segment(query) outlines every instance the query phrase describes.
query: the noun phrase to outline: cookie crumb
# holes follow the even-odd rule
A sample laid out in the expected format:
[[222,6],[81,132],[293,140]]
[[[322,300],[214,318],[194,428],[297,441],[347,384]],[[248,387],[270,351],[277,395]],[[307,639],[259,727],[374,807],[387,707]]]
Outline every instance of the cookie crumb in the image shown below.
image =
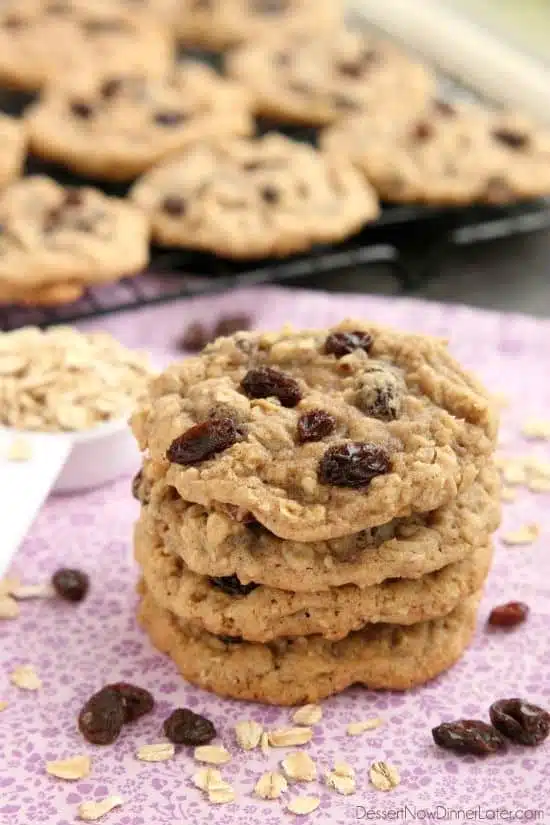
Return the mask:
[[389,791],[396,787],[400,784],[400,776],[398,770],[391,764],[381,761],[377,761],[372,764],[369,773],[370,780],[373,786],[379,790],[385,791]]
[[383,724],[383,720],[378,717],[374,717],[361,721],[359,721],[348,724],[346,731],[349,736],[354,736],[361,735],[362,733],[376,729]]
[[320,799],[317,797],[307,797],[303,796],[293,798],[288,804],[287,809],[288,811],[297,815],[308,815],[317,809],[320,804]]
[[343,795],[350,795],[356,792],[356,788],[355,771],[352,766],[347,763],[343,762],[335,764],[332,770],[326,772],[325,777],[326,784],[331,788]]
[[7,450],[6,457],[8,461],[17,462],[25,462],[30,460],[33,454],[32,447],[29,441],[19,437],[13,440]]
[[89,776],[91,769],[91,758],[86,755],[78,755],[63,760],[49,761],[46,762],[46,772],[51,775],[61,779],[70,780],[79,780]]
[[257,782],[254,789],[255,795],[263,799],[270,800],[279,798],[282,794],[288,790],[288,784],[286,778],[281,774],[277,772],[265,772]]
[[38,691],[42,686],[42,682],[32,665],[26,664],[28,665],[22,665],[16,668],[10,676],[12,683],[21,689],[32,691]]
[[315,780],[317,773],[315,762],[308,754],[302,751],[297,751],[288,755],[282,762],[282,767],[287,778],[298,781],[311,781]]
[[137,758],[142,761],[151,762],[158,762],[167,761],[175,756],[175,747],[172,742],[164,743],[146,744],[139,747],[137,751]]
[[540,527],[536,524],[532,523],[521,527],[502,536],[501,539],[504,544],[509,546],[528,545],[534,542],[538,537],[540,533]]
[[547,440],[550,439],[550,420],[535,418],[531,418],[526,420],[522,426],[521,431],[526,438],[533,439]]
[[20,613],[20,609],[15,599],[8,595],[0,596],[0,619],[13,619],[18,617]]
[[293,727],[274,730],[268,733],[270,747],[292,747],[306,744],[312,739],[313,733],[312,729],[308,727]]
[[227,763],[231,760],[231,756],[224,746],[205,745],[196,747],[194,751],[194,757],[196,761],[215,765]]
[[321,706],[313,704],[309,704],[297,709],[292,716],[292,721],[298,725],[309,726],[316,724],[320,722],[323,714]]
[[119,796],[109,796],[102,800],[98,801],[86,801],[80,804],[78,810],[79,819],[90,821],[94,821],[99,819],[114,809],[123,805],[125,801]]
[[0,712],[1,712],[5,711],[8,708],[9,704],[7,701],[0,700]]
[[258,723],[252,720],[238,722],[235,726],[235,732],[237,741],[241,748],[248,751],[256,748],[260,743],[263,732],[263,727]]

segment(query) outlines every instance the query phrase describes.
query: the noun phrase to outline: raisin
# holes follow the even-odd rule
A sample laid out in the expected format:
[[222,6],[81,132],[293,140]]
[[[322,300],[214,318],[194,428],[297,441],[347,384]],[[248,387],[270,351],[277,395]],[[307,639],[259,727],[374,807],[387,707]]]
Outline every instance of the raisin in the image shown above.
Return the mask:
[[56,592],[59,596],[67,601],[75,603],[82,601],[87,595],[89,588],[89,576],[84,572],[76,569],[62,568],[55,572],[52,578],[52,584]]
[[455,115],[456,111],[455,107],[451,104],[443,100],[436,99],[433,105],[436,112],[442,115],[450,117]]
[[113,97],[118,94],[122,87],[122,80],[119,78],[108,78],[101,84],[100,91],[101,96],[105,99],[109,99]]
[[283,407],[294,407],[300,402],[302,395],[298,382],[286,373],[269,367],[262,367],[257,369],[252,369],[245,375],[241,383],[241,387],[249,398],[266,398],[272,396],[278,398]]
[[111,744],[118,738],[125,720],[125,708],[123,698],[119,692],[110,688],[104,688],[87,700],[80,713],[78,719],[79,730],[88,742],[99,745],[106,745]]
[[279,199],[279,195],[278,191],[274,186],[266,185],[261,189],[260,194],[262,198],[265,202],[270,204],[277,203]]
[[244,314],[239,314],[223,316],[217,322],[214,333],[215,337],[228,336],[240,331],[246,331],[250,329],[252,325],[252,320],[250,316],[243,313]]
[[340,74],[344,76],[354,78],[358,78],[361,76],[363,68],[360,62],[353,61],[344,61],[338,64],[337,69]]
[[499,142],[514,150],[519,150],[524,148],[529,144],[529,136],[514,130],[503,127],[492,130],[492,137]]
[[388,421],[395,420],[399,415],[401,407],[401,395],[397,386],[390,376],[381,376],[377,378],[375,374],[373,384],[365,383],[358,391],[356,397],[356,404],[359,409],[368,416],[381,420]]
[[74,116],[84,120],[89,119],[92,117],[94,111],[92,106],[86,102],[80,101],[72,101],[70,104],[70,111]]
[[132,497],[138,501],[141,501],[140,493],[143,477],[143,473],[141,469],[140,469],[133,478],[131,486]]
[[179,217],[184,215],[186,211],[186,206],[185,202],[181,197],[174,195],[168,195],[162,200],[161,207],[162,210],[169,215],[175,217]]
[[199,321],[194,321],[186,329],[183,335],[178,342],[179,348],[191,352],[200,352],[213,338],[203,323]]
[[320,483],[343,487],[359,488],[368,486],[371,480],[377,476],[389,473],[391,466],[390,457],[384,448],[375,444],[366,442],[352,442],[328,448],[320,461],[318,473]]
[[182,123],[186,120],[186,115],[180,111],[163,111],[155,113],[154,117],[154,121],[159,125],[171,127],[180,125]]
[[207,718],[197,714],[190,710],[185,708],[178,708],[172,712],[170,716],[166,719],[163,726],[166,737],[173,743],[179,745],[199,746],[208,744],[216,737],[217,733],[213,723]]
[[519,744],[534,746],[541,744],[548,736],[550,732],[550,713],[538,706],[517,698],[499,700],[493,703],[490,708],[490,718],[493,726],[509,739]]
[[497,606],[492,609],[488,619],[488,624],[497,627],[513,627],[525,621],[529,613],[529,609],[527,605],[521,602],[513,601]]
[[413,126],[412,135],[413,139],[417,142],[423,142],[430,139],[434,136],[434,129],[432,124],[426,121],[418,121],[414,127]]
[[255,583],[242,584],[236,575],[234,573],[233,575],[221,577],[209,577],[210,584],[215,587],[221,590],[228,595],[235,596],[246,596],[259,586]]
[[17,30],[22,28],[26,28],[28,24],[25,19],[14,14],[12,15],[7,15],[2,22],[2,26],[9,29],[13,30]]
[[244,639],[240,636],[218,635],[217,638],[225,644],[230,645],[234,645],[243,643]]
[[81,190],[77,188],[73,187],[66,187],[64,195],[64,201],[63,206],[68,208],[72,208],[82,206],[84,200],[84,196]]
[[209,420],[193,426],[174,440],[168,449],[166,456],[170,462],[186,466],[197,464],[210,458],[216,454],[225,450],[244,438],[244,431],[232,418],[210,418]]
[[301,443],[321,440],[329,435],[334,431],[336,424],[334,417],[325,411],[318,409],[303,414],[298,421],[298,441]]
[[118,682],[106,686],[103,690],[112,690],[117,692],[120,696],[122,700],[124,711],[124,723],[130,723],[152,711],[155,703],[154,698],[150,692],[143,688],[124,682]]
[[440,747],[458,752],[479,755],[491,754],[506,748],[506,743],[504,738],[498,730],[491,725],[479,720],[470,720],[466,719],[442,724],[432,729],[432,735],[435,742]]
[[372,337],[368,332],[360,331],[353,331],[349,332],[336,332],[329,334],[325,342],[324,351],[327,354],[333,354],[338,357],[349,354],[358,349],[368,353],[370,351],[373,341]]

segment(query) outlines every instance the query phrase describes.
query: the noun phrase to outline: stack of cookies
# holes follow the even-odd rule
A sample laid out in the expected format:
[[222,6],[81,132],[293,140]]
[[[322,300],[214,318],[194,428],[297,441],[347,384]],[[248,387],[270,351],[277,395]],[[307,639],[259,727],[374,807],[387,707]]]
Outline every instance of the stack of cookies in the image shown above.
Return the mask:
[[152,382],[146,402],[136,413],[131,424],[146,458],[133,486],[142,507],[135,533],[135,553],[142,570],[140,621],[157,647],[170,655],[186,680],[222,695],[284,705],[314,701],[359,682],[371,688],[405,689],[426,682],[456,662],[470,641],[475,625],[480,593],[491,563],[491,535],[499,521],[498,477],[491,460],[497,426],[492,404],[482,387],[455,362],[441,340],[349,320],[330,330],[297,332],[287,329],[275,334],[241,333],[215,341],[199,355],[171,367]]

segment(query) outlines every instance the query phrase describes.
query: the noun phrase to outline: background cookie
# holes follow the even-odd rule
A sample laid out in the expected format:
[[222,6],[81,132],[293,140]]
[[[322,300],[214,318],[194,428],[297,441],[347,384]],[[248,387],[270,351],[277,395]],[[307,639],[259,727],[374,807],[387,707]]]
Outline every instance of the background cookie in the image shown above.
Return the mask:
[[26,133],[23,123],[19,120],[0,114],[0,190],[17,178],[20,174],[25,160],[26,144]]
[[224,80],[211,69],[199,63],[186,61],[161,76],[148,76],[134,71],[82,78],[77,83],[52,86],[45,91],[39,102],[30,109],[27,119],[32,149],[38,156],[64,164],[79,173],[114,180],[131,180],[168,154],[183,148],[192,142],[217,137],[252,134],[255,127],[250,111],[249,94],[235,82]]
[[314,702],[338,692],[355,683],[362,683],[373,689],[405,690],[430,680],[456,662],[468,644],[474,631],[479,594],[473,595],[446,617],[405,627],[397,625],[369,625],[337,642],[331,642],[319,636],[277,641],[267,645],[225,642],[204,631],[197,631],[157,605],[145,587],[138,618],[156,647],[169,654],[184,677],[190,682],[220,695],[272,704],[289,705]]
[[[241,506],[277,536],[298,541],[317,541],[350,534],[417,511],[428,511],[450,500],[462,488],[471,485],[494,448],[497,420],[489,397],[475,379],[463,371],[440,340],[349,320],[330,330],[272,333],[239,333],[209,345],[200,356],[172,366],[151,385],[148,403],[133,416],[133,428],[141,448],[165,468],[166,483],[175,487],[185,500],[200,503],[215,501]],[[198,423],[201,428],[187,432]]]
[[474,202],[501,203],[550,193],[550,135],[523,118],[503,113],[493,113],[476,106],[434,101],[427,109],[398,119],[390,118],[384,111],[351,118],[330,128],[321,138],[322,147],[340,157],[344,156],[352,159],[386,200],[435,204],[466,204]]
[[10,186],[0,195],[0,300],[5,302],[16,301],[43,303],[59,303],[77,298],[86,284],[113,280],[140,271],[148,261],[148,227],[145,217],[130,204],[90,188],[65,188],[44,176],[26,177]]
[[347,160],[328,157],[309,146],[276,134],[270,134],[254,140],[234,139],[217,143],[197,145],[155,167],[137,182],[131,193],[133,200],[151,216],[154,236],[159,244],[197,249],[236,259],[282,256],[308,249],[315,244],[337,242],[352,234],[378,215],[378,204],[371,188]]
[[392,44],[362,33],[339,28],[322,34],[306,30],[292,35],[282,32],[260,41],[253,41],[228,55],[226,63],[229,73],[248,85],[255,96],[258,114],[282,121],[311,125],[329,124],[353,113],[381,108],[389,111],[418,110],[434,92],[435,80],[430,72]]
[[351,583],[367,588],[394,577],[416,579],[470,556],[475,550],[484,546],[500,521],[499,479],[495,469],[490,466],[481,471],[479,479],[449,503],[429,513],[412,515],[357,533],[323,542],[307,543],[282,540],[256,523],[246,523],[246,511],[214,504],[207,508],[185,502],[161,480],[147,491],[142,487],[141,498],[143,505],[140,527],[148,532],[152,543],[160,536],[170,552],[181,557],[188,568],[200,575],[221,577],[236,574],[242,583],[256,582],[275,588],[303,592],[318,591]]
[[138,522],[135,535],[135,554],[148,589],[157,604],[173,613],[179,618],[213,634],[243,638],[248,641],[264,643],[279,638],[318,634],[328,639],[339,640],[369,623],[411,624],[443,616],[452,611],[464,599],[481,589],[489,571],[493,549],[490,544],[475,550],[463,560],[416,580],[394,579],[366,588],[349,585],[324,591],[299,593],[262,586],[244,585],[234,575],[223,578],[211,578],[195,574],[186,567],[181,558],[167,550],[160,537],[151,537]]

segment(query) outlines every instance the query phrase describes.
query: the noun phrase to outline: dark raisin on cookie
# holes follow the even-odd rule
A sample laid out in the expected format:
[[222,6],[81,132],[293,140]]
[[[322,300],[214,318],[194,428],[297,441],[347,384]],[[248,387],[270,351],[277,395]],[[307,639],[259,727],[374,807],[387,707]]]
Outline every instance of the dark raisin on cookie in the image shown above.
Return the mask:
[[319,464],[318,477],[321,483],[336,486],[354,488],[367,487],[374,477],[390,472],[391,462],[388,452],[381,446],[366,442],[351,442],[333,446],[327,449]]
[[160,111],[154,114],[154,120],[156,124],[168,127],[174,127],[180,125],[188,118],[182,111]]
[[143,472],[141,468],[132,479],[131,488],[132,495],[135,500],[140,501],[140,490],[143,477]]
[[362,350],[368,353],[370,351],[373,341],[372,337],[368,332],[362,331],[352,331],[348,332],[334,332],[329,334],[325,341],[324,350],[325,354],[333,354],[338,358],[351,353],[357,349]]
[[101,97],[105,99],[109,99],[117,95],[120,91],[122,87],[123,83],[121,78],[112,77],[107,79],[102,82],[100,89],[100,93]]
[[223,643],[227,645],[235,645],[242,644],[244,641],[243,637],[239,636],[218,635],[217,638]]
[[277,189],[273,186],[269,185],[265,185],[260,191],[260,195],[265,202],[271,204],[277,203],[279,199],[279,193]]
[[379,381],[375,381],[371,386],[367,383],[360,387],[356,395],[356,406],[366,415],[384,421],[389,421],[397,419],[399,415],[401,407],[401,394],[395,382],[389,380],[385,382],[382,377]]
[[262,367],[248,371],[241,382],[241,387],[247,396],[251,398],[260,398],[277,397],[283,407],[294,407],[300,402],[302,395],[299,384],[292,376],[271,367]]
[[209,420],[193,426],[180,436],[175,439],[167,450],[166,456],[169,462],[186,466],[191,466],[202,462],[227,449],[243,439],[245,435],[243,427],[238,425],[232,418],[210,418]]
[[448,102],[440,99],[436,99],[433,104],[434,108],[438,114],[449,117],[456,115],[456,110],[454,106]]
[[435,742],[440,747],[460,753],[467,753],[477,755],[488,755],[506,749],[506,741],[500,732],[494,727],[480,720],[474,720],[466,719],[442,724],[432,729],[432,735]]
[[85,120],[92,118],[94,111],[92,105],[83,101],[79,101],[75,100],[70,103],[70,110],[72,114],[76,117],[80,119]]
[[430,139],[435,135],[434,125],[427,121],[421,120],[416,123],[412,130],[412,137],[415,142],[424,142]]
[[335,430],[336,422],[333,416],[324,410],[318,409],[305,413],[299,418],[297,430],[298,434],[297,436],[300,443],[315,441],[319,441],[331,434]]
[[494,727],[507,738],[516,743],[529,746],[536,746],[542,743],[550,734],[550,713],[540,707],[519,698],[497,700],[490,707],[490,718]]
[[235,333],[249,330],[252,325],[252,319],[250,315],[243,313],[238,314],[221,316],[217,321],[214,332],[214,337],[218,337],[234,335]]
[[191,352],[200,352],[213,338],[204,324],[199,321],[194,321],[186,327],[185,332],[178,341],[178,348]]
[[221,577],[208,577],[211,585],[231,596],[246,596],[259,586],[255,583],[251,582],[247,584],[241,583],[237,576],[234,573],[233,575]]
[[501,127],[493,130],[492,133],[492,137],[497,141],[514,150],[520,150],[526,148],[529,143],[529,137],[528,135],[506,127]]
[[186,211],[186,205],[184,200],[180,196],[174,195],[166,195],[160,205],[163,212],[173,217],[180,217],[184,215]]
[[206,745],[216,737],[217,733],[213,723],[207,718],[195,713],[189,709],[185,708],[178,708],[172,712],[170,716],[165,720],[163,726],[164,732],[169,741],[177,745],[197,746]]
[[126,724],[135,721],[153,710],[155,702],[153,695],[147,690],[127,682],[117,682],[106,686],[103,690],[112,690],[117,692],[121,697],[124,709],[124,723]]
[[355,78],[359,78],[362,73],[362,65],[360,61],[354,60],[344,60],[337,64],[337,71],[342,75],[348,77]]
[[74,208],[82,206],[85,202],[85,198],[83,192],[79,189],[75,187],[66,187],[64,192],[63,207],[70,208]]
[[108,688],[104,688],[91,696],[80,711],[78,719],[78,727],[85,739],[93,744],[102,745],[112,744],[119,736],[125,721],[125,709],[122,697],[118,691]]

